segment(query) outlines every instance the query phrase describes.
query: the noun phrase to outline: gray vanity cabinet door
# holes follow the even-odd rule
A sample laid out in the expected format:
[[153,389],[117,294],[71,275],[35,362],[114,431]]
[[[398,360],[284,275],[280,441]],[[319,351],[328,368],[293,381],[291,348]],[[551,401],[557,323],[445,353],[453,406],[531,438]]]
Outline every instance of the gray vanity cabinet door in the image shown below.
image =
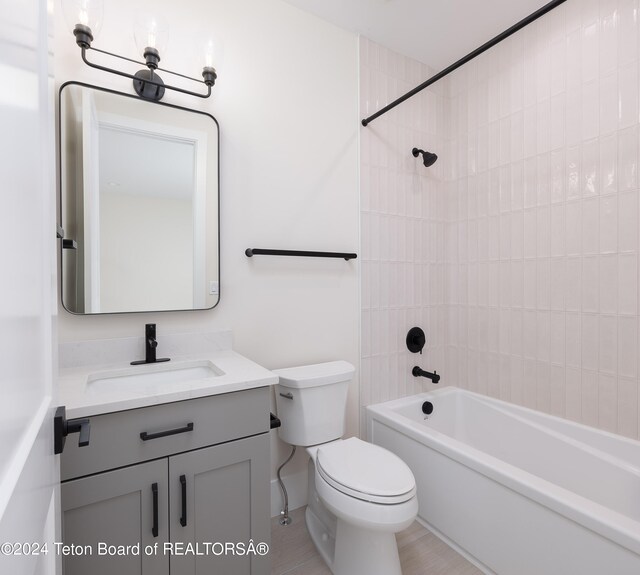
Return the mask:
[[[63,575],[169,575],[169,560],[163,553],[163,546],[169,536],[167,458],[67,482],[61,485],[63,536],[64,545],[86,546],[92,550],[92,555],[72,556],[63,557]],[[114,545],[134,545],[121,556],[98,555],[98,542]],[[157,536],[153,535],[154,519],[154,485],[157,485]],[[144,547],[158,543],[158,553],[145,554]],[[138,544],[139,556],[135,553]]]
[[270,555],[242,555],[239,547],[221,554],[224,544],[248,544],[251,539],[257,547],[259,541],[270,545],[270,519],[269,434],[256,436],[171,457],[169,462],[171,538],[174,545],[198,544],[201,554],[172,555],[170,562],[172,575],[268,575],[270,571]]

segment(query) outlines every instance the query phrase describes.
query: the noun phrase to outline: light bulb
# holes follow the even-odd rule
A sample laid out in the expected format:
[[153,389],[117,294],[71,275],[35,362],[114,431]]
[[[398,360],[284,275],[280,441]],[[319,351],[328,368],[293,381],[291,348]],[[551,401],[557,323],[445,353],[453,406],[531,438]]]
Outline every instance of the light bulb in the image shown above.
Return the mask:
[[156,26],[154,22],[152,29],[147,32],[147,36],[148,38],[146,46],[156,48]]
[[218,38],[214,38],[210,35],[203,34],[197,44],[197,51],[200,55],[202,65],[206,68],[213,68],[218,71],[219,71],[222,64],[224,50],[222,41]]
[[102,25],[104,9],[103,0],[63,0],[62,3],[64,18],[70,30],[73,31],[78,24],[89,28],[94,37],[99,32]]
[[214,53],[215,47],[213,41],[209,40],[205,47],[205,67],[214,67]]
[[152,48],[163,54],[167,48],[169,33],[169,26],[167,21],[159,15],[155,14],[139,14],[136,18],[134,26],[134,37],[139,54],[144,54],[146,48]]

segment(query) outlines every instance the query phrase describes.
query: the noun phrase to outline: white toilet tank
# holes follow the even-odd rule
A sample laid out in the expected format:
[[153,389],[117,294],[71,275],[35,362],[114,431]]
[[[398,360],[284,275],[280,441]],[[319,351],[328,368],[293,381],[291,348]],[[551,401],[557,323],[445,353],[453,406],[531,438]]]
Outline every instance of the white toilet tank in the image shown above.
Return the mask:
[[325,363],[284,369],[273,371],[280,377],[275,389],[278,415],[282,423],[278,431],[280,438],[291,445],[304,446],[315,445],[338,439],[344,434],[344,429],[348,386],[355,371],[354,366],[344,360]]

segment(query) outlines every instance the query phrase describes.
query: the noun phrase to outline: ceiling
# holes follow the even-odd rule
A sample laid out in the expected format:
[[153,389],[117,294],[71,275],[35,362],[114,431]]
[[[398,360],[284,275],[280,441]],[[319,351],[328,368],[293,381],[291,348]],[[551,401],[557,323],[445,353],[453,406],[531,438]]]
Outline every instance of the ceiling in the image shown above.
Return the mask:
[[297,6],[341,27],[360,34],[395,51],[427,64],[440,71],[546,4],[549,0],[284,0],[290,4]]

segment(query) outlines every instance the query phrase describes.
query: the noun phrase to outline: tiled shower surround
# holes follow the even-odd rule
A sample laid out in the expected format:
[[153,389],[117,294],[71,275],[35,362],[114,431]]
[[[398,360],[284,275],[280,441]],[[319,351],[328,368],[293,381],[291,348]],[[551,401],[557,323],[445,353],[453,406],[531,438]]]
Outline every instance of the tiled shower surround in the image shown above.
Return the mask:
[[[429,95],[414,98],[362,130],[363,333],[361,406],[431,388],[430,382],[416,382],[409,372],[414,363],[441,373],[442,381],[638,439],[638,272],[639,46],[638,2],[634,0],[571,0],[446,78]],[[429,76],[428,70],[364,39],[361,43],[361,101],[363,117]],[[424,356],[413,356],[404,348],[405,329],[414,324],[425,327],[430,345]],[[441,160],[428,170],[409,154],[415,145],[437,152]],[[409,75],[419,68],[419,78]]]
[[[431,170],[417,169],[418,161],[410,154],[413,147],[431,146],[434,150],[442,148],[444,125],[444,91],[442,85],[422,93],[361,130],[362,348],[360,401],[362,406],[420,392],[424,384],[407,375],[414,365],[405,344],[406,333],[413,325],[421,325],[430,336],[421,361],[443,366],[445,356],[444,243],[445,199],[442,181],[443,163],[437,163]],[[396,54],[366,39],[360,38],[360,82],[361,112],[363,117],[378,109],[396,95],[406,92],[434,72],[426,66]],[[364,435],[365,418],[361,416],[361,427]]]

